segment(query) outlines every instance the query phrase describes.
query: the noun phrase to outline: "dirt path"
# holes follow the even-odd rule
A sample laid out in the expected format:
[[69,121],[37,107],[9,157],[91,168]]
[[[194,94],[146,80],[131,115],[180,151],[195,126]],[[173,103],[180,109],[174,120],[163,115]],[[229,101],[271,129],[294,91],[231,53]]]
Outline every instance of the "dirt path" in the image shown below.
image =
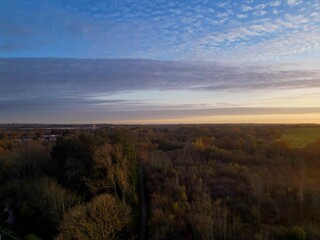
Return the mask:
[[141,213],[140,232],[140,240],[144,240],[146,239],[146,235],[147,217],[147,210],[146,199],[144,182],[144,178],[143,169],[141,165],[139,167],[139,179],[140,189],[141,207]]

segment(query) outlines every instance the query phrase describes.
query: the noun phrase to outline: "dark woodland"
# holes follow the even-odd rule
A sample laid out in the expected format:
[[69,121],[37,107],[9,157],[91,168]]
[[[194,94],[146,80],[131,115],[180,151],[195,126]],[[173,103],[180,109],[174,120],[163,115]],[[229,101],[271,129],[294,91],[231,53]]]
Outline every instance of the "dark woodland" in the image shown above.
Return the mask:
[[17,126],[7,125],[0,128],[0,232],[1,240],[12,239],[24,239],[28,240],[51,239],[59,240],[74,239],[151,239],[158,240],[162,239],[245,240],[313,240],[320,239],[320,138],[299,145],[293,144],[292,139],[284,137],[287,132],[306,130],[319,131],[320,126],[284,125],[197,125],[129,126]]

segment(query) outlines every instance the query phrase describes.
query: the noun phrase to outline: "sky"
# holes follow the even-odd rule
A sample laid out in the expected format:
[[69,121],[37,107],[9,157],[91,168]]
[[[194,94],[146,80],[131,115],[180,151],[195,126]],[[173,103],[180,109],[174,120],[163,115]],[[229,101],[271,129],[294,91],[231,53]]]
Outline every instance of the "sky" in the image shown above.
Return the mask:
[[191,1],[153,0],[0,0],[0,123],[168,123],[320,123],[320,0],[282,0],[237,0],[221,1],[197,0]]

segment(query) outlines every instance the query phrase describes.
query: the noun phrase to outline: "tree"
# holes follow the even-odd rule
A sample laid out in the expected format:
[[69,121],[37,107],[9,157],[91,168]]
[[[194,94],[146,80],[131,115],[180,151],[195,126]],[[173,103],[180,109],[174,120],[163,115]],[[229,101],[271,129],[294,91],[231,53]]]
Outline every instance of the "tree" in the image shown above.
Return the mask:
[[92,193],[96,194],[101,193],[111,192],[117,196],[117,183],[116,178],[115,163],[112,158],[112,145],[106,143],[96,149],[93,156],[93,160],[92,175],[90,178],[86,179],[87,185]]
[[34,179],[29,178],[8,180],[0,189],[0,202],[5,202],[10,210],[15,215],[14,228],[21,234],[25,234],[33,232],[45,239],[51,238],[52,235],[58,233],[58,228],[65,212],[76,205],[80,202],[80,198],[71,192],[63,188],[52,179],[45,177],[44,178]]
[[36,182],[35,189],[36,187],[40,195],[38,201],[38,205],[44,215],[49,219],[53,226],[58,226],[66,212],[80,202],[80,198],[73,193],[67,190],[62,188],[54,179],[47,178],[43,178]]
[[56,240],[73,240],[71,239],[83,240],[92,239],[90,240],[111,239],[116,239],[121,233],[125,232],[130,225],[131,221],[131,212],[129,207],[125,204],[119,201],[111,195],[107,194],[103,194],[96,197],[90,202],[85,205],[80,205],[74,208],[64,215],[64,219],[60,227],[60,234],[56,238]]
[[134,187],[132,183],[129,182],[131,173],[130,164],[125,154],[124,149],[121,143],[113,144],[105,143],[105,144],[97,148],[93,155],[93,159],[92,176],[87,179],[87,184],[90,190],[95,194],[100,193],[104,193],[108,192],[122,197],[124,203],[129,194],[134,191]]
[[56,144],[53,148],[51,153],[52,159],[52,163],[51,170],[53,176],[57,177],[59,183],[86,197],[90,194],[86,184],[86,180],[91,174],[92,162],[93,154],[96,148],[96,141],[93,135],[85,132],[82,132],[74,137],[64,137],[58,138]]
[[299,226],[294,226],[290,229],[289,234],[290,239],[295,240],[305,240],[307,237],[307,235],[303,228]]
[[8,156],[7,160],[11,162],[11,168],[12,166],[11,172],[12,176],[20,178],[25,177],[32,177],[44,175],[50,158],[49,149],[45,146],[40,143],[36,142],[31,142],[19,148],[13,149]]
[[207,193],[199,193],[194,197],[194,201],[191,204],[189,218],[189,220],[196,234],[200,239],[205,240],[213,240],[217,236],[222,237],[220,238],[226,239],[227,235],[227,225],[228,209],[222,205],[221,200],[212,201],[211,196]]

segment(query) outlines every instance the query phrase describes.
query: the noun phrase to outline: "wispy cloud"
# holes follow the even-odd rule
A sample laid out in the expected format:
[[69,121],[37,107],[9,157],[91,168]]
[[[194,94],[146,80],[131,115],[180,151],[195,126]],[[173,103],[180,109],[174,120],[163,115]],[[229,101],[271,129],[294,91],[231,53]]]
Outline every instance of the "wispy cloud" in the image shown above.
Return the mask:
[[242,11],[246,12],[249,11],[250,11],[254,9],[250,6],[246,5],[242,5]]
[[[213,36],[208,37],[208,41],[213,41],[220,42],[229,41],[233,42],[239,40],[248,40],[248,38],[253,37],[264,35],[268,33],[272,33],[278,31],[284,31],[288,29],[296,29],[304,27],[304,24],[307,23],[307,19],[303,16],[299,16],[286,15],[286,20],[278,19],[273,20],[275,21],[263,21],[257,22],[253,24],[248,24],[247,26],[243,26],[232,28],[225,32],[219,33]],[[266,12],[261,13],[257,12],[258,15],[264,15]],[[244,16],[239,16],[242,17]]]
[[257,10],[259,11],[255,11],[254,14],[256,16],[264,16],[267,12],[263,10]]
[[286,56],[295,56],[310,51],[316,51],[316,52],[320,50],[320,41],[319,43],[320,36],[320,32],[316,31],[309,32],[298,32],[275,38],[271,40],[267,40],[258,44],[254,46],[240,47],[236,50],[233,51],[234,62],[235,61],[239,60],[241,56],[246,56],[247,59],[251,61],[257,61],[280,58]]
[[248,17],[248,15],[244,14],[238,14],[237,17],[241,19]]
[[274,7],[280,6],[282,3],[282,1],[278,0],[276,1],[274,1],[268,4],[271,6]]
[[266,8],[268,6],[265,4],[260,4],[255,7],[255,9],[257,9],[262,10]]
[[[2,37],[2,43],[0,43],[0,57],[11,56],[17,57],[24,56],[44,57],[48,56],[65,57],[96,58],[110,57],[115,58],[142,58],[172,60],[176,60],[201,56],[203,59],[210,60],[213,55],[225,56],[242,46],[244,50],[248,47],[256,48],[267,41],[273,41],[277,38],[306,31],[319,31],[320,20],[316,10],[318,5],[315,0],[304,2],[297,0],[249,1],[221,1],[217,3],[209,1],[202,2],[194,1],[187,2],[171,1],[156,2],[152,1],[97,1],[92,3],[69,1],[45,1],[33,0],[29,3],[24,3],[19,1],[15,4],[8,0],[4,0],[0,13],[3,17],[0,26],[0,33]],[[50,20],[45,16],[51,15]],[[48,14],[34,14],[45,12]],[[10,13],[18,11],[15,15]],[[288,9],[288,4],[293,7]]]
[[227,2],[221,2],[217,4],[219,5],[216,5],[220,8],[223,8],[230,4],[230,1],[225,1]]
[[287,0],[287,4],[290,6],[295,6],[300,4],[303,2],[300,0]]

